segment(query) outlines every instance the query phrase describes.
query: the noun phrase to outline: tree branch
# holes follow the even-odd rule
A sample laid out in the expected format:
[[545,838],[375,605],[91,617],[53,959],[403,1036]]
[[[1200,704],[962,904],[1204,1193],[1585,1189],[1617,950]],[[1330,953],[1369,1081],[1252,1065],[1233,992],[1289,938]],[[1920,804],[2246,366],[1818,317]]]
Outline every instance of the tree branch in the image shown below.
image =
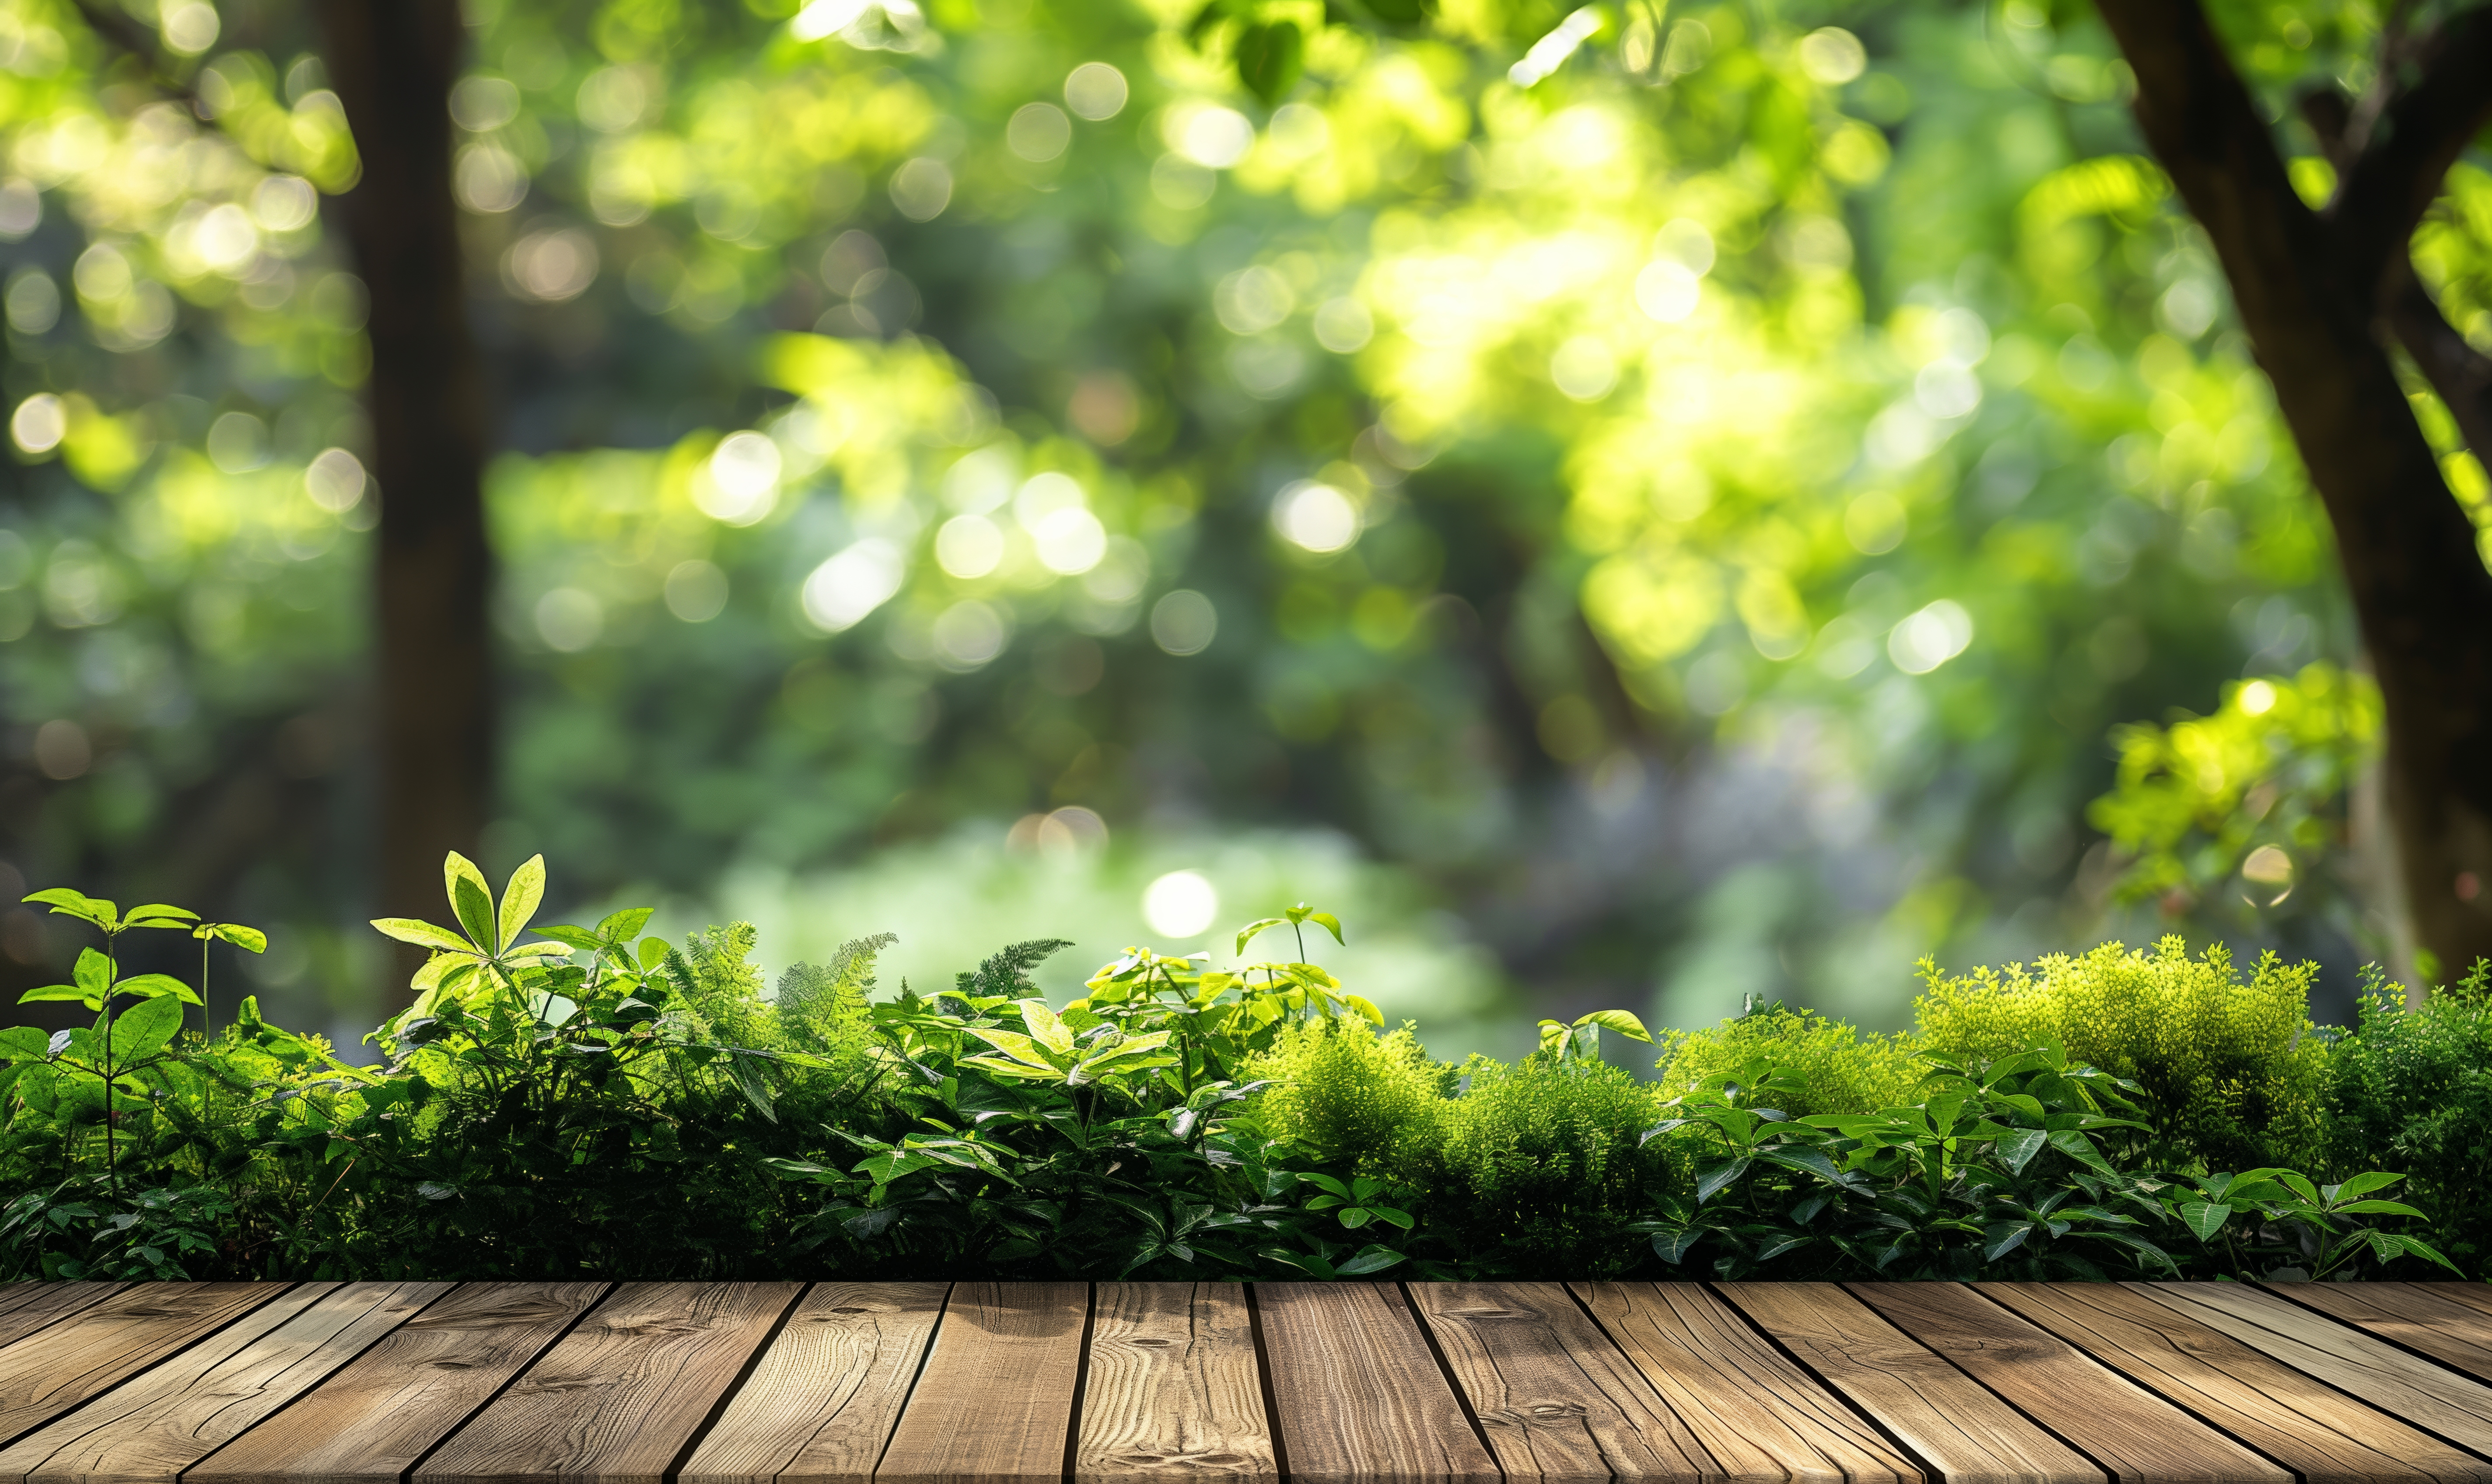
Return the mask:
[[[2358,153],[2343,168],[2339,187],[2327,209],[2342,272],[2349,283],[2379,287],[2385,304],[2391,287],[2385,280],[2458,156],[2492,115],[2492,4],[2459,14],[2413,45],[2412,64],[2419,75],[2413,84],[2390,95],[2374,124],[2360,133]],[[2400,68],[2400,58],[2384,56],[2384,73]]]
[[93,0],[73,0],[74,7],[92,32],[109,47],[139,63],[147,72],[149,84],[160,92],[189,104],[193,115],[204,120],[212,119],[212,112],[203,108],[194,89],[168,72],[163,65],[153,35],[127,15],[105,7]]
[[[2449,410],[2467,446],[2481,460],[2492,461],[2492,360],[2475,349],[2448,321],[2413,271],[2410,259],[2401,250],[2389,267],[2381,299],[2384,319]],[[2340,165],[2352,152],[2348,133],[2357,116],[2333,86],[2323,85],[2307,92],[2297,102],[2327,155]]]
[[2492,465],[2492,360],[2475,349],[2449,322],[2402,256],[2394,269],[2397,285],[2390,293],[2384,315],[2398,339],[2450,412],[2467,446],[2481,460]]
[[2265,121],[2196,0],[2099,0],[2098,10],[2138,79],[2134,110],[2149,144],[2208,233],[2233,286],[2237,305],[2256,343],[2265,328],[2325,317],[2319,285],[2331,276],[2327,227],[2296,193]]

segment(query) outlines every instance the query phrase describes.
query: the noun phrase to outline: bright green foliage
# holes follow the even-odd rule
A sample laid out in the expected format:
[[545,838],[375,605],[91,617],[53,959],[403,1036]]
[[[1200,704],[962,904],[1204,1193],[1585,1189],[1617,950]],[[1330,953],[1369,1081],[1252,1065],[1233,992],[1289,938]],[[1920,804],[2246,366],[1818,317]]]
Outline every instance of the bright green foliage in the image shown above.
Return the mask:
[[1380,1036],[1362,1024],[1337,1018],[1282,1027],[1268,1052],[1248,1063],[1248,1077],[1273,1083],[1257,1108],[1257,1121],[1271,1137],[1297,1142],[1319,1164],[1343,1166],[1368,1172],[1395,1172],[1405,1168],[1413,1151],[1438,1140],[1455,1072],[1428,1059],[1411,1024]]
[[1451,1260],[1509,1273],[1557,1272],[1605,1277],[1642,1264],[1630,1228],[1658,1199],[1670,1168],[1664,1149],[1645,1147],[1641,1135],[1655,1119],[1659,1101],[1649,1087],[1619,1067],[1539,1054],[1508,1068],[1475,1056],[1465,1069],[1466,1087],[1439,1114],[1436,1142],[1404,1156],[1405,1180],[1430,1191],[1425,1207]]
[[[1410,1025],[1383,1034],[1365,1001],[1312,963],[1234,965],[1136,946],[1089,975],[1087,994],[1056,1010],[1030,982],[1060,939],[1010,944],[939,994],[873,997],[876,936],[786,971],[769,1000],[744,922],[662,941],[639,907],[520,941],[544,880],[534,861],[497,898],[455,857],[445,882],[458,930],[393,921],[392,935],[438,935],[417,1006],[374,1032],[386,1065],[348,1067],[321,1040],[267,1024],[251,999],[213,1040],[183,1029],[183,998],[166,993],[53,1036],[15,1026],[0,1036],[0,1279],[230,1277],[1058,1277],[1663,1276],[1701,1262],[1721,1276],[2226,1276],[2402,1270],[2444,1260],[2403,1224],[2433,1219],[2481,1251],[2474,1206],[2445,1202],[2435,1217],[2373,1194],[2396,1179],[2346,1148],[2337,1186],[2267,1165],[2240,1175],[2180,1169],[2245,1114],[2239,1042],[2306,989],[2308,973],[2267,963],[2242,986],[2222,956],[2097,954],[1931,985],[1924,1023],[1965,1040],[2027,1038],[2006,1055],[1932,1054],[1772,1005],[1670,1048],[1672,1083],[1657,1086],[1599,1058],[1591,1030],[1642,1028],[1614,1011],[1588,1015],[1515,1064],[1431,1060]],[[2065,1020],[2092,1016],[2104,1064],[2077,1061]],[[2446,1141],[2418,1191],[2428,1206],[2458,1164]],[[2116,999],[2168,1032],[2156,1040],[2105,1012]],[[98,926],[134,920],[95,905]]]
[[2344,800],[2358,773],[2376,757],[2382,739],[2382,699],[2371,678],[2316,662],[2293,677],[2259,678],[2227,685],[2222,707],[2207,718],[2179,714],[2168,727],[2138,722],[2112,732],[2120,755],[2117,787],[2092,804],[2088,816],[2131,860],[2117,888],[2125,899],[2175,897],[2177,905],[2226,896],[2247,908],[2251,919],[2282,906],[2305,884],[2327,880],[2321,864],[2344,840]]
[[2332,1046],[2326,1061],[2322,1123],[2325,1165],[2333,1172],[2377,1168],[2408,1171],[2410,1199],[2431,1213],[2430,1238],[2471,1269],[2480,1269],[2492,1248],[2492,1008],[2487,1008],[2482,966],[2463,983],[2433,994],[2420,1008],[2408,1008],[2403,991],[2375,970],[2367,974],[2358,1025]]
[[1862,1113],[1909,1101],[1926,1074],[1914,1040],[1904,1034],[1877,1035],[1807,1009],[1793,1009],[1776,1002],[1759,1005],[1709,1029],[1676,1034],[1663,1045],[1661,1088],[1665,1096],[1685,1096],[1708,1079],[1735,1072],[1762,1057],[1796,1083],[1779,1096],[1782,1110],[1795,1116],[1819,1113]]
[[2299,1161],[2313,1147],[2326,1050],[2307,1019],[2308,992],[2317,965],[2288,965],[2269,952],[2244,980],[2220,943],[2193,959],[2178,936],[2162,939],[2150,954],[2108,942],[2081,956],[2053,955],[2034,963],[1947,978],[1927,959],[1919,965],[1925,991],[1915,1003],[1920,1040],[1927,1049],[1952,1057],[1997,1059],[2041,1045],[2062,1046],[2068,1056],[2136,1084],[2141,1114],[2154,1133],[2158,1159],[2194,1164],[2210,1171]]

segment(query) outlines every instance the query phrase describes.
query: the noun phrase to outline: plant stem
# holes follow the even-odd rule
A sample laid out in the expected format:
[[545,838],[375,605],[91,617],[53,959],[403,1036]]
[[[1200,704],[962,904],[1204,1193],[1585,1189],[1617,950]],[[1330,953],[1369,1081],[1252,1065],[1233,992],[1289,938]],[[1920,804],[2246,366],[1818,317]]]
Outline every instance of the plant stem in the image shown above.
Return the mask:
[[104,933],[107,971],[103,1009],[104,1029],[102,1056],[104,1070],[103,1110],[107,1154],[107,1184],[117,1195],[118,1191],[116,1125],[112,1102],[114,1076],[112,1055],[114,1020],[112,987],[119,979],[115,942],[118,935],[109,929]]

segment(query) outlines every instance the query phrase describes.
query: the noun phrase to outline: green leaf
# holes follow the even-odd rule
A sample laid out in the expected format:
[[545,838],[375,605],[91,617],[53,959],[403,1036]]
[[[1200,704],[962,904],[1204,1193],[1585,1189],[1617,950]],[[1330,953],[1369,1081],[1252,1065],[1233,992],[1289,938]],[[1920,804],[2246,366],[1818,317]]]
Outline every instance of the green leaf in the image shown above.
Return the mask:
[[90,1010],[102,1010],[101,996],[91,996],[81,987],[71,985],[51,985],[22,992],[17,1002],[21,1004],[57,1001],[81,1002]]
[[265,934],[259,930],[239,924],[211,923],[202,925],[193,932],[193,936],[199,938],[216,938],[255,954],[265,952],[268,940]]
[[1991,1235],[1982,1248],[1983,1260],[1994,1261],[2025,1243],[2034,1229],[2035,1223],[2024,1222],[2015,1224],[2003,1232]]
[[39,1029],[29,1026],[12,1026],[0,1030],[0,1057],[15,1061],[44,1061],[49,1054],[47,1037]]
[[2014,1131],[1999,1139],[1995,1146],[2001,1163],[2012,1173],[2020,1173],[2046,1143],[2048,1137],[2042,1129],[2023,1129]]
[[2405,1178],[2404,1174],[2375,1171],[2354,1175],[2334,1188],[2330,1194],[2330,1200],[2342,1202],[2355,1200],[2370,1192],[2397,1183]]
[[123,927],[131,928],[179,929],[197,921],[199,914],[181,907],[160,904],[150,904],[132,908],[124,917]]
[[398,918],[371,919],[371,926],[389,937],[416,945],[456,952],[474,952],[474,945],[453,932],[420,920]]
[[1749,1168],[1750,1161],[1743,1157],[1726,1161],[1700,1172],[1696,1187],[1696,1198],[1700,1204],[1710,1198],[1738,1177]]
[[600,921],[596,930],[600,936],[609,941],[619,943],[627,941],[642,931],[655,909],[648,907],[631,907],[617,910]]
[[1042,999],[1026,998],[1016,1001],[1031,1038],[1050,1051],[1064,1056],[1072,1056],[1075,1051],[1075,1040],[1072,1032],[1063,1022]]
[[2367,1237],[2375,1255],[2385,1261],[2391,1254],[2390,1249],[2432,1261],[2449,1269],[2454,1274],[2465,1276],[2451,1261],[2431,1245],[2417,1238],[2389,1233],[2368,1232]]
[[146,1058],[165,1047],[182,1028],[184,1014],[182,1001],[168,996],[150,999],[117,1017],[110,1035],[111,1059],[118,1067]]
[[81,918],[109,933],[119,926],[117,906],[109,901],[89,898],[70,888],[49,888],[29,894],[21,899],[24,903],[48,905],[56,913]]
[[507,949],[536,913],[544,893],[547,874],[543,856],[538,853],[517,867],[504,888],[498,914],[499,939],[497,947]]
[[[1307,911],[1297,920],[1314,923],[1324,928],[1335,937],[1337,943],[1347,946],[1343,928],[1336,915],[1322,911]],[[1293,24],[1290,29],[1296,30]]]
[[1626,1011],[1613,1009],[1592,1012],[1580,1018],[1575,1024],[1579,1026],[1588,1024],[1597,1025],[1632,1039],[1649,1044],[1652,1038],[1638,1017]]
[[2423,1218],[2426,1213],[2407,1203],[2390,1201],[2372,1201],[2366,1200],[2333,1206],[2329,1209],[2336,1214],[2384,1214]]
[[1765,1152],[1762,1157],[1771,1163],[1812,1173],[1838,1184],[1848,1183],[1845,1174],[1823,1150],[1805,1145],[1781,1147]]
[[190,986],[171,976],[160,973],[147,973],[120,980],[111,987],[113,995],[134,995],[150,1000],[168,999],[178,1003],[200,1004],[200,997]]
[[105,955],[93,948],[81,949],[74,970],[73,980],[86,996],[99,1002],[107,995],[112,979],[113,965]]
[[2234,1207],[2228,1203],[2200,1201],[2184,1202],[2180,1208],[2182,1219],[2192,1232],[2203,1242],[2210,1240],[2234,1213]]
[[490,955],[498,949],[497,933],[490,892],[482,882],[461,876],[452,882],[452,903],[456,919],[477,949]]
[[996,1056],[980,1055],[962,1059],[959,1065],[978,1068],[995,1076],[1019,1080],[1066,1081],[1072,1076],[1071,1069],[1060,1069],[1042,1064],[1028,1063]]
[[1241,956],[1250,940],[1264,930],[1284,924],[1288,920],[1281,917],[1266,917],[1248,924],[1238,932],[1235,942],[1235,953]]
[[595,953],[606,947],[606,939],[588,930],[563,925],[540,926],[535,931],[545,936],[555,940],[576,951]]
[[2051,1146],[2080,1163],[2104,1173],[2115,1173],[2113,1167],[2106,1161],[2092,1142],[2084,1133],[2074,1130],[2058,1130],[2048,1133],[2046,1137]]
[[1353,1277],[1385,1270],[1405,1261],[1405,1255],[1378,1245],[1371,1245],[1338,1265],[1335,1271],[1339,1276]]
[[1029,1067],[1055,1073],[1069,1070],[1069,1056],[1061,1062],[1052,1057],[1030,1037],[1016,1032],[971,1026],[967,1028],[970,1033],[989,1043],[1009,1057]]
[[1675,1265],[1680,1262],[1686,1254],[1705,1233],[1703,1229],[1691,1229],[1676,1232],[1656,1233],[1650,1240],[1654,1251],[1664,1261]]
[[1374,1025],[1381,1026],[1384,1023],[1380,1008],[1368,998],[1354,994],[1345,994],[1339,996],[1343,1002]]

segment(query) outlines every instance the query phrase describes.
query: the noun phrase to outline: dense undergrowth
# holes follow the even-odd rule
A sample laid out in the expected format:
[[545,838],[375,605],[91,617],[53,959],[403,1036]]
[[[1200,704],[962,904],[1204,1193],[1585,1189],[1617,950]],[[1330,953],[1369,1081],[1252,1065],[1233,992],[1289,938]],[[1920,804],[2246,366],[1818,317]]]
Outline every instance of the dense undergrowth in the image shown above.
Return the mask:
[[1082,999],[1052,1009],[1028,976],[1061,942],[1010,945],[936,993],[877,994],[875,937],[765,982],[742,923],[667,942],[644,935],[648,911],[530,931],[545,875],[531,860],[498,897],[460,857],[445,871],[455,928],[391,919],[380,930],[431,950],[412,1005],[370,1038],[387,1059],[368,1068],[245,1010],[210,1034],[186,1024],[198,994],[173,975],[119,975],[122,936],[168,930],[257,949],[252,930],[51,890],[30,897],[97,930],[73,982],[28,996],[83,1002],[92,1028],[0,1030],[0,1277],[1028,1277],[1645,1276],[1880,1277],[2422,1276],[2438,1261],[2479,1276],[2491,1233],[2492,1059],[2481,972],[2415,1010],[2375,978],[2356,1028],[2322,1031],[2305,1015],[2312,967],[2119,945],[1951,979],[1925,962],[1914,1031],[1881,1037],[1778,1003],[1659,1044],[1658,1080],[1640,1079],[1603,1052],[1650,1038],[1622,1011],[1541,1024],[1539,1048],[1516,1062],[1440,1063],[1312,961],[1340,923],[1305,906],[1247,927],[1235,946],[1287,944],[1287,956],[1227,970],[1138,948],[1097,970]]

